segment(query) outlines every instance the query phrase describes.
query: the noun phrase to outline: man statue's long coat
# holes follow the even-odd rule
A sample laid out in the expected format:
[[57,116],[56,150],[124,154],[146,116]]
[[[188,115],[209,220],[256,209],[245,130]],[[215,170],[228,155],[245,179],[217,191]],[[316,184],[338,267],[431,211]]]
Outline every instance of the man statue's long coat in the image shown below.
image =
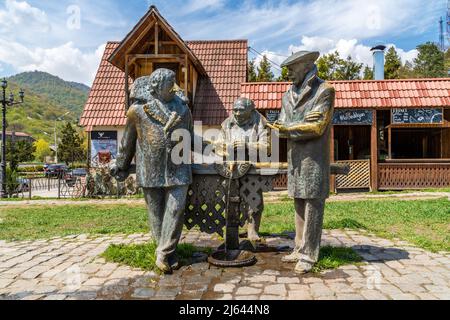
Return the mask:
[[[117,159],[117,166],[122,170],[127,170],[132,162],[134,156],[136,156],[136,164],[137,186],[145,188],[155,188],[181,186],[190,185],[192,182],[192,176],[191,165],[187,163],[175,164],[171,156],[173,149],[179,143],[172,140],[171,134],[178,129],[184,129],[192,135],[193,128],[191,112],[186,104],[178,95],[171,102],[165,103],[160,103],[154,99],[150,98],[147,104],[133,104],[127,112],[127,123]],[[161,114],[161,109],[167,113],[176,112],[180,119],[178,123],[170,128],[166,134],[164,131],[164,124],[154,118]],[[191,147],[191,141],[187,145]]]
[[[288,135],[288,160],[289,164],[288,175],[288,188],[290,197],[305,199],[325,199],[329,197],[330,183],[330,135],[334,108],[335,92],[333,87],[317,77],[317,69],[315,69],[306,76],[301,88],[292,86],[282,99],[282,110],[280,116],[280,122],[292,126],[300,125],[307,126],[309,130],[291,130]],[[309,112],[321,112],[321,119],[313,122],[308,122],[305,118]]]

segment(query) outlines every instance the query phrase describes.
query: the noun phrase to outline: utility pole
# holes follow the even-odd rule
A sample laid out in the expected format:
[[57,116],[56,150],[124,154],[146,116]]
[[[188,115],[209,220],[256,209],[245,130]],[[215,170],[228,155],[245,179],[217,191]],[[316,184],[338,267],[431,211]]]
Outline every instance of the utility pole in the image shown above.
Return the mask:
[[2,98],[1,102],[2,106],[2,146],[1,153],[2,157],[1,164],[1,177],[0,194],[1,198],[7,198],[6,182],[7,178],[6,173],[6,129],[7,125],[6,120],[6,112],[7,106],[12,106],[24,103],[24,91],[21,89],[19,93],[20,101],[15,103],[14,99],[14,95],[10,92],[9,100],[6,99],[6,90],[8,86],[8,83],[6,79],[3,79],[1,83],[2,91]]

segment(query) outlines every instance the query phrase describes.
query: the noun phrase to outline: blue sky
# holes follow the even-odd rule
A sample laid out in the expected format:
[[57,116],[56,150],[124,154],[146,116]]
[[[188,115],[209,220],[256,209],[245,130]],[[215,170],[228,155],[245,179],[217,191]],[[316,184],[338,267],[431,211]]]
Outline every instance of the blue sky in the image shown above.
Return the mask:
[[124,0],[0,0],[0,75],[4,76],[27,70],[43,70],[59,76],[66,80],[78,81],[90,85],[95,75],[105,44],[109,40],[121,40],[145,13],[150,4],[155,4],[161,13],[185,40],[218,39],[248,39],[250,46],[268,55],[271,60],[279,63],[290,53],[300,50],[320,50],[323,54],[337,50],[343,55],[348,55],[365,64],[371,64],[370,46],[382,43],[396,46],[403,60],[412,60],[417,54],[415,47],[421,43],[438,40],[438,17],[446,15],[447,0],[317,0],[310,1],[216,0]]

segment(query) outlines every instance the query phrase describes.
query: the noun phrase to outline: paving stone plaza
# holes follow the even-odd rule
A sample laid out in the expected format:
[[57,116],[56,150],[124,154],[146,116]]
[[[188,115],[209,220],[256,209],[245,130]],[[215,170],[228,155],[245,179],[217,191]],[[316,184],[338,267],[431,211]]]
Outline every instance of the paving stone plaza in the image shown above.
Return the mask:
[[[6,242],[0,240],[0,299],[47,300],[139,299],[162,300],[198,299],[207,300],[223,299],[244,300],[313,300],[362,300],[366,299],[401,300],[409,299],[422,300],[450,300],[450,256],[448,252],[432,253],[398,240],[384,240],[364,231],[336,230],[324,230],[323,245],[352,247],[365,260],[361,264],[344,266],[332,271],[325,271],[319,274],[297,275],[292,270],[294,266],[281,263],[281,258],[285,253],[270,252],[257,254],[258,262],[253,267],[221,269],[202,262],[183,267],[172,275],[160,276],[154,273],[106,262],[100,255],[111,243],[138,244],[149,241],[149,235],[142,234],[95,237],[84,235],[72,236],[35,241]],[[199,246],[216,248],[221,242],[207,235],[192,231],[183,235],[183,242]],[[265,239],[270,247],[293,247],[293,240],[288,237],[275,236]]]

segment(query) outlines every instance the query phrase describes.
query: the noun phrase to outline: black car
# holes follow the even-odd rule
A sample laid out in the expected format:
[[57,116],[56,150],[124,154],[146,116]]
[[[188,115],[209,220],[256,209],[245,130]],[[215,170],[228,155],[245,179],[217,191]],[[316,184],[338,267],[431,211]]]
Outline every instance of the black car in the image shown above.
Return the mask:
[[53,165],[49,165],[45,172],[45,177],[49,178],[50,177],[63,177],[68,170],[68,168],[66,165],[62,164],[51,164]]

